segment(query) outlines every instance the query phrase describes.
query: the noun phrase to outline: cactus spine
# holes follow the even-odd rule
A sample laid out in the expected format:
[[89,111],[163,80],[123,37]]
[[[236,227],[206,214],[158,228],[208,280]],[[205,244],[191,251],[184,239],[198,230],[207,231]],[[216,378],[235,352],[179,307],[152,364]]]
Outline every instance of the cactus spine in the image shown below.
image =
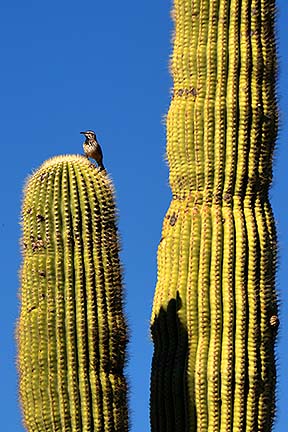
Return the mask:
[[98,171],[88,160],[80,156],[63,156],[49,160],[27,181],[22,212],[23,226],[23,261],[21,277],[21,309],[18,328],[20,389],[25,425],[30,432],[51,431],[74,431],[122,432],[128,430],[126,392],[126,382],[123,372],[127,335],[122,305],[122,287],[114,199],[111,184],[106,175]]
[[214,431],[252,432],[270,431],[273,423],[275,404],[275,370],[274,345],[278,321],[275,287],[276,237],[273,216],[268,198],[268,191],[272,176],[272,160],[277,131],[277,109],[275,95],[276,52],[274,30],[275,5],[273,0],[174,0],[175,33],[171,67],[174,84],[172,100],[167,118],[167,153],[170,170],[170,182],[173,198],[164,221],[161,241],[158,250],[158,276],[151,321],[154,350],[151,381],[151,424],[153,432]]

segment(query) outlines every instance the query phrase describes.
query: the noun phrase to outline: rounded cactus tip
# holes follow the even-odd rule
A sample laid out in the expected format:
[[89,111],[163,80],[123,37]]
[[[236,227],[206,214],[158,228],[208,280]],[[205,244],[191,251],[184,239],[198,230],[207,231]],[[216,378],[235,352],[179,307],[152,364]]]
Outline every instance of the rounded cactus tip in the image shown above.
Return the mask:
[[40,167],[40,169],[43,167],[47,167],[53,165],[54,165],[60,162],[76,162],[85,163],[89,165],[95,166],[90,160],[83,155],[79,154],[67,154],[63,155],[57,155],[50,158],[45,161]]

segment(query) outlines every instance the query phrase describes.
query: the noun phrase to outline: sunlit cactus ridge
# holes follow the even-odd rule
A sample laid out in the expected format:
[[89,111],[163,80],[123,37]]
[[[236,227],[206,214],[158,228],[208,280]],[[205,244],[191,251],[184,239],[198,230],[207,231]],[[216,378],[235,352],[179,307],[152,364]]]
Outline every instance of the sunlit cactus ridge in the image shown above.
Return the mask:
[[123,371],[126,355],[127,333],[123,310],[122,280],[112,184],[105,171],[101,172],[84,157],[71,155],[52,158],[44,163],[28,180],[24,190],[24,199],[22,209],[22,238],[23,260],[21,275],[21,307],[17,333],[18,337],[18,357],[21,401],[25,426],[29,432],[52,431],[79,431],[124,432],[128,430],[127,409],[127,386]]
[[275,369],[274,346],[278,324],[275,278],[277,245],[274,219],[268,197],[272,176],[272,162],[277,130],[277,106],[275,94],[276,64],[276,49],[274,28],[275,12],[275,0],[174,0],[173,16],[175,27],[170,68],[173,79],[173,93],[167,119],[167,154],[173,198],[164,220],[162,235],[158,250],[158,276],[151,321],[154,350],[151,380],[151,432],[174,432],[227,431],[240,432],[271,431],[275,410]]

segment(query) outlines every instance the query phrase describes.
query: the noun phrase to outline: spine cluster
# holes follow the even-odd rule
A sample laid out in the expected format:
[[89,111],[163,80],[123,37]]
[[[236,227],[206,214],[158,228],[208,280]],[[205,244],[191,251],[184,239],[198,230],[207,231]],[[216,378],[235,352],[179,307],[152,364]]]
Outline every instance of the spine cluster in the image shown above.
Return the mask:
[[276,53],[274,29],[275,5],[273,0],[174,0],[173,17],[175,21],[171,67],[174,85],[171,103],[167,118],[167,153],[173,199],[164,221],[162,235],[158,251],[158,277],[151,321],[154,350],[151,383],[151,424],[153,432],[270,431],[273,423],[275,404],[275,370],[274,345],[278,323],[275,287],[276,253],[277,246],[274,220],[268,197],[269,186],[272,178],[272,160],[277,131],[277,107],[275,94]]
[[112,186],[106,175],[98,171],[88,160],[80,156],[55,157],[43,164],[28,181],[24,193],[24,201],[22,210],[23,230],[23,262],[21,276],[21,308],[18,328],[20,392],[25,425],[30,432],[51,431],[73,431],[124,432],[128,430],[126,382],[123,372],[127,339],[126,325],[123,314],[121,273],[114,201]]

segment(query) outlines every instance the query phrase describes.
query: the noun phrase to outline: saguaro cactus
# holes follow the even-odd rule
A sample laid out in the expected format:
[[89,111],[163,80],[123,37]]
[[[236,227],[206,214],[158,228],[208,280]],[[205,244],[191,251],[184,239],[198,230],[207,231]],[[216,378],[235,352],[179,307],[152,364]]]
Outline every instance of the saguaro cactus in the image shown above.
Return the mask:
[[275,366],[274,345],[278,321],[275,289],[276,239],[273,216],[268,198],[268,191],[272,176],[272,159],[277,130],[277,109],[275,97],[275,77],[276,61],[274,27],[275,6],[273,0],[175,0],[173,14],[175,21],[174,45],[171,66],[174,84],[172,100],[167,118],[167,150],[173,199],[164,221],[162,236],[158,251],[158,277],[151,321],[155,349],[153,359],[151,383],[151,423],[153,432],[235,431],[271,431],[274,416]]
[[23,224],[23,261],[21,277],[21,311],[18,325],[20,390],[25,425],[29,432],[51,431],[74,431],[122,432],[128,430],[126,394],[126,383],[123,371],[127,338],[125,321],[123,316],[121,274],[114,202],[111,183],[105,174],[98,171],[86,158],[79,156],[63,156],[48,160],[31,177],[26,185],[22,212]]

